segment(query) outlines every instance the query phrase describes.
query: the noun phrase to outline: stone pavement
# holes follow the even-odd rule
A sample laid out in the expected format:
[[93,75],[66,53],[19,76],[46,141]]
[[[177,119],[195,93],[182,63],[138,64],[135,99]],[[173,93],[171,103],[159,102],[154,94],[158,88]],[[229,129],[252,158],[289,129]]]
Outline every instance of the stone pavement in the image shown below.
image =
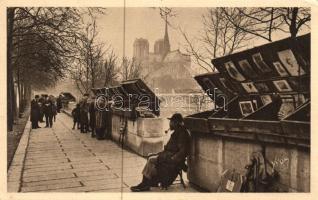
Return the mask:
[[[91,138],[89,134],[83,134],[76,130],[71,129],[73,123],[71,118],[65,114],[61,113],[57,115],[57,119],[52,128],[43,128],[32,130],[30,135],[20,182],[20,191],[23,192],[130,192],[129,187],[138,184],[141,179],[141,172],[146,162],[146,159],[132,152],[123,149],[111,140],[98,140]],[[195,192],[195,190],[189,186],[185,189],[177,183],[168,188],[168,192]],[[151,191],[160,192],[160,188],[152,188]],[[8,179],[15,175],[11,174]],[[44,126],[43,122],[40,126]],[[186,173],[184,177],[186,180]]]

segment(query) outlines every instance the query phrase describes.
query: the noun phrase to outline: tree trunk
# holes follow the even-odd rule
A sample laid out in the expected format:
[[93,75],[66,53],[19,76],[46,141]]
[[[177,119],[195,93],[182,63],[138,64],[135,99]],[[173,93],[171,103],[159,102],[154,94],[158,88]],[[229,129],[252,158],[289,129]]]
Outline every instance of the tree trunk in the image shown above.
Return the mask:
[[25,90],[23,89],[25,89],[23,81],[21,81],[20,88],[20,95],[19,93],[20,101],[20,111],[19,111],[20,113],[24,112],[25,106],[25,100],[24,96]]
[[18,89],[17,94],[19,100],[18,103],[19,111],[18,109],[18,114],[22,112],[23,111],[22,100],[22,89],[21,85],[22,85],[20,78],[19,66],[17,66],[17,91]]
[[28,103],[31,102],[31,94],[32,92],[30,84],[28,84],[26,88],[27,88],[26,96],[25,100],[27,101],[25,102],[29,102],[26,104],[30,104]]
[[15,8],[7,8],[7,127],[8,131],[13,131],[14,113],[15,109],[14,108],[15,103],[13,102],[15,101],[14,96],[14,87],[13,78],[12,61],[12,57],[11,59],[12,53],[12,43],[13,35],[12,37],[13,32],[14,16]]
[[290,26],[290,33],[292,38],[295,38],[297,35],[297,22],[298,8],[292,8],[292,14]]

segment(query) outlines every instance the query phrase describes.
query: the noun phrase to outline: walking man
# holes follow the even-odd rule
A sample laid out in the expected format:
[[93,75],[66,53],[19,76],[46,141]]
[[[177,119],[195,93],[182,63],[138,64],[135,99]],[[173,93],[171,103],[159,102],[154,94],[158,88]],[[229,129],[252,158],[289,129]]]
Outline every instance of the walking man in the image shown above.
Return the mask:
[[38,124],[40,116],[40,112],[39,99],[39,95],[35,95],[35,97],[31,102],[31,113],[30,120],[32,123],[32,129],[40,128]]
[[81,104],[77,103],[75,108],[73,109],[71,115],[72,113],[73,121],[73,127],[72,129],[74,130],[76,125],[77,125],[77,129],[80,129],[80,105]]
[[81,133],[87,133],[88,131],[88,116],[89,106],[87,101],[88,99],[89,94],[85,93],[83,98],[80,103],[80,114],[81,128],[80,126],[81,130]]
[[44,113],[46,120],[46,126],[45,126],[46,128],[49,127],[51,128],[53,124],[53,117],[54,111],[52,99],[51,97],[47,97],[45,102],[44,105]]
[[43,119],[44,115],[44,106],[45,100],[47,96],[42,94],[41,97],[40,96],[38,101],[39,103],[40,113],[39,118],[39,122],[41,122],[41,123],[45,121]]

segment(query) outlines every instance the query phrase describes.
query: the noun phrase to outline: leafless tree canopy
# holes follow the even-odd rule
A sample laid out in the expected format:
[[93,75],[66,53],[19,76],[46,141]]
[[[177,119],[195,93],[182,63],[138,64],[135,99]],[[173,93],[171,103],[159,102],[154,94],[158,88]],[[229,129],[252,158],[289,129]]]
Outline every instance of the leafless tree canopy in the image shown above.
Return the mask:
[[101,8],[87,8],[51,7],[11,7],[7,9],[7,78],[8,89],[7,93],[8,99],[8,123],[9,131],[12,127],[13,119],[16,109],[14,91],[14,83],[17,83],[20,104],[30,98],[31,89],[42,89],[55,84],[57,80],[65,77],[71,66],[78,57],[78,47],[77,42],[81,37],[80,32],[83,28],[83,20],[82,16],[86,14],[91,15],[102,14],[105,10]]
[[[195,63],[203,68],[207,71],[214,71],[215,69],[210,62],[211,58],[219,57],[225,55],[230,54],[235,50],[245,47],[246,43],[243,42],[250,38],[246,32],[238,28],[232,24],[229,20],[225,20],[226,16],[224,10],[220,8],[209,8],[206,12],[202,17],[203,31],[199,36],[191,40],[184,30],[180,29],[180,31],[185,40],[187,45],[186,50],[193,58]],[[231,16],[235,22],[241,24],[244,28],[248,25],[243,23],[244,18],[236,13],[231,13],[230,17]]]
[[[276,8],[267,7],[265,8],[222,8],[225,14],[227,20],[233,25],[243,31],[260,38],[270,41],[272,41],[272,37],[274,32],[279,31],[289,33],[291,37],[296,37],[300,30],[305,26],[309,27],[309,23],[311,19],[310,8],[299,7],[287,8],[289,7],[283,8],[278,7]],[[244,18],[243,23],[238,23],[233,16],[233,13],[237,14]]]
[[126,57],[122,58],[121,69],[120,73],[122,78],[122,80],[127,80],[131,79],[140,78],[141,74],[141,63],[139,62],[134,58],[130,59]]
[[214,71],[215,69],[210,62],[210,59],[230,54],[237,50],[244,48],[250,39],[259,38],[263,39],[267,41],[272,41],[273,35],[279,32],[289,33],[291,37],[296,37],[300,30],[305,27],[310,28],[309,22],[311,21],[310,8],[276,8],[272,7],[258,8],[209,8],[202,18],[203,30],[199,36],[191,38],[189,36],[184,30],[180,29],[180,31],[185,40],[187,52],[191,55],[197,65],[208,71]]

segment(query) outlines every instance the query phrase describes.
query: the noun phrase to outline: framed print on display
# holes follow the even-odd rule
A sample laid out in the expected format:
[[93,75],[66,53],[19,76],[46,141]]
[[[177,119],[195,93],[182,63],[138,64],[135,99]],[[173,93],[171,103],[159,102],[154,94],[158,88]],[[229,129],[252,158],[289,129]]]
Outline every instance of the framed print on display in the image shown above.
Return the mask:
[[230,62],[227,62],[224,64],[227,71],[231,78],[232,78],[238,81],[244,81],[245,79],[245,78],[237,69],[232,61],[228,61]]
[[293,97],[296,103],[296,107],[297,107],[305,103],[306,100],[303,94],[296,94],[294,95],[293,96]]
[[279,74],[280,76],[284,77],[289,76],[288,72],[287,72],[279,61],[275,62],[273,62],[273,64],[276,70]]
[[252,67],[248,61],[249,60],[243,59],[245,60],[242,60],[238,62],[240,66],[240,67],[246,76],[253,78],[257,77],[257,75],[255,71],[254,71]]
[[233,88],[228,84],[227,83],[226,79],[224,78],[219,78],[219,82],[221,83],[224,88],[233,93],[234,93]]
[[253,54],[252,57],[253,60],[259,70],[264,73],[270,72],[272,71],[270,67],[266,64],[261,55],[261,53],[255,53],[257,54]]
[[291,96],[287,95],[281,95],[282,100],[282,104],[278,113],[278,117],[280,120],[284,118],[290,114],[295,111],[295,105],[296,107],[293,97],[290,95]]
[[257,100],[252,100],[254,108],[255,108],[256,111],[258,108]]
[[280,51],[278,52],[278,56],[281,61],[286,68],[289,73],[293,76],[296,76],[305,74],[305,72],[301,66],[298,63],[291,49],[287,49],[287,50]]
[[259,91],[257,89],[253,83],[254,82],[249,82],[245,83],[241,83],[243,87],[246,91],[248,93],[256,93]]
[[211,90],[212,93],[214,89],[218,87],[208,78],[204,78],[203,81],[206,86]]
[[219,80],[223,87],[228,88],[228,86],[227,86],[225,78],[219,78]]
[[272,102],[272,99],[270,95],[261,95],[263,96],[259,96],[261,97],[261,102],[262,100],[263,105],[266,105]]
[[275,86],[279,92],[288,92],[292,91],[292,89],[286,80],[276,80],[278,81],[273,81],[273,82]]
[[246,116],[254,112],[254,109],[251,101],[243,101],[239,102],[240,109],[243,116]]
[[265,93],[270,92],[270,90],[267,84],[263,82],[258,82],[260,83],[256,83],[254,84],[258,91],[260,92],[264,92]]

